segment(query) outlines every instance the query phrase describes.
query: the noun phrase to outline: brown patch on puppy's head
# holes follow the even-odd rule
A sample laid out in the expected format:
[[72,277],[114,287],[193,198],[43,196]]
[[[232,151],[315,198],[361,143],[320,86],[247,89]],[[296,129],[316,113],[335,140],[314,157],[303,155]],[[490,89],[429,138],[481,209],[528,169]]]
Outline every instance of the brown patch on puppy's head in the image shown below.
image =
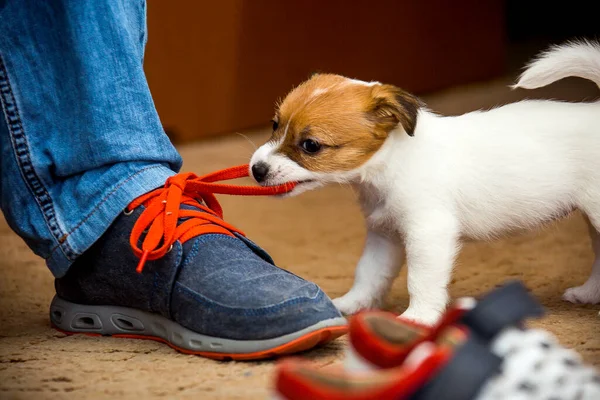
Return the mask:
[[316,74],[289,93],[276,112],[273,136],[270,141],[278,144],[274,154],[284,155],[306,170],[325,173],[349,171],[361,166],[381,147],[391,131],[400,127],[409,135],[414,135],[418,113],[421,103],[417,98],[391,85],[383,85],[376,82],[370,83],[353,80],[338,75],[324,74]]

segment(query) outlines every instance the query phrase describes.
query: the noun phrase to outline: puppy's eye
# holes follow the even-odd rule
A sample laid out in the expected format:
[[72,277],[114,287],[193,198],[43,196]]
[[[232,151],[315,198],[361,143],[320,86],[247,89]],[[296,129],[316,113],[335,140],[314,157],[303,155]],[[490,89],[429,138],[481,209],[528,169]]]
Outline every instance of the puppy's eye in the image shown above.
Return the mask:
[[271,120],[273,129],[273,131],[276,131],[278,128],[278,121],[274,120]]
[[314,153],[318,152],[321,148],[321,146],[317,141],[310,139],[306,139],[300,143],[300,145],[305,152],[308,153]]

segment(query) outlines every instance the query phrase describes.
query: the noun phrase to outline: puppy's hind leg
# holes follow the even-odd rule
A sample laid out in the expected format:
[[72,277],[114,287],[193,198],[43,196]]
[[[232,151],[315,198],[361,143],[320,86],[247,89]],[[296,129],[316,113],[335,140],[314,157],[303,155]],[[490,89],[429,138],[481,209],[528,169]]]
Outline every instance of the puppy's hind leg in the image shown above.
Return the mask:
[[567,289],[563,295],[563,299],[572,303],[595,304],[600,303],[600,219],[600,215],[594,215],[588,214],[588,218],[587,220],[594,253],[595,256],[591,274],[586,282],[580,286]]

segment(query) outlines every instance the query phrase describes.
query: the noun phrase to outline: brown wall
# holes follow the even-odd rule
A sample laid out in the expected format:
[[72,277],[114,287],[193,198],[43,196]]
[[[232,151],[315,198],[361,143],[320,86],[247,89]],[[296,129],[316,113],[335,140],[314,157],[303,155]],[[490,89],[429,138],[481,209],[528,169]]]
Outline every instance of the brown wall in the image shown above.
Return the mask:
[[504,65],[503,3],[499,0],[423,1],[375,0],[186,0],[170,1],[150,0],[148,6],[149,39],[145,61],[145,67],[151,89],[164,125],[175,141],[189,140],[264,125],[271,117],[274,101],[315,71],[334,72],[365,80],[377,80],[395,84],[417,93],[435,90],[449,86],[492,77],[502,72]]

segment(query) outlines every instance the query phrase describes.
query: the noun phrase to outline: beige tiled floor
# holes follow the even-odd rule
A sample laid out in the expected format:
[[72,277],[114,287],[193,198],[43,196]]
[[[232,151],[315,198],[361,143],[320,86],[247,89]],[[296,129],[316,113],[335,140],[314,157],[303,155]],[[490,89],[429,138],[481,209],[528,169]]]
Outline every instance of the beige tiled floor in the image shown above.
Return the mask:
[[[50,328],[47,315],[48,306],[53,294],[52,277],[41,260],[32,255],[23,242],[12,233],[4,221],[0,218],[0,398],[36,399],[165,398],[197,399],[220,398],[267,398],[274,366],[272,362],[247,363],[218,362],[177,353],[165,346],[154,342],[78,336],[66,337]],[[562,302],[560,297],[565,288],[583,283],[590,270],[592,257],[585,224],[576,216],[540,233],[524,235],[488,243],[467,244],[462,252],[451,288],[453,296],[477,295],[508,278],[522,278],[548,309],[548,316],[535,324],[554,332],[563,343],[580,351],[588,361],[600,366],[600,319],[597,315],[598,307],[573,305]],[[332,298],[342,294],[351,286],[354,266],[359,256],[364,238],[363,222],[352,193],[346,188],[333,186],[291,199],[221,197],[226,217],[269,251],[280,265],[318,283]],[[453,114],[515,100],[526,95],[576,100],[597,95],[595,87],[574,79],[536,93],[510,92],[506,87],[507,81],[500,80],[455,89],[425,97],[430,107],[437,111]],[[179,147],[187,169],[200,173],[247,162],[254,147],[247,139],[236,134],[221,139]],[[322,349],[305,354],[320,366],[328,365],[340,360],[345,339],[340,339]],[[401,312],[408,302],[404,272],[395,284],[388,302],[389,309]],[[266,132],[249,133],[250,140],[258,144],[267,138]]]

